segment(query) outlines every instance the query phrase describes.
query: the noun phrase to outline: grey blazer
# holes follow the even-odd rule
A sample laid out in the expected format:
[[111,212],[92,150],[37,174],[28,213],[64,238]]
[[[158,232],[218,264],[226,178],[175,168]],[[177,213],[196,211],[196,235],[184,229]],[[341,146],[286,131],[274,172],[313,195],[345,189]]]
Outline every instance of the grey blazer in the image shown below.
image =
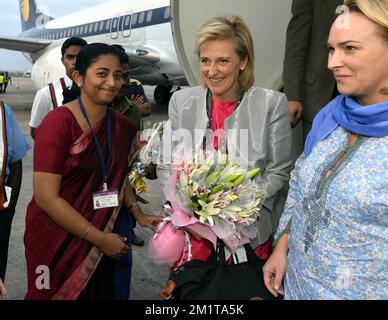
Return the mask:
[[[263,187],[264,199],[263,203],[264,209],[257,222],[258,236],[251,246],[256,246],[266,241],[276,230],[283,207],[286,196],[285,188],[288,184],[291,161],[291,131],[287,103],[285,95],[279,92],[254,86],[246,92],[239,106],[230,117],[225,120],[225,140],[229,156],[232,160],[236,160],[250,168],[255,167],[261,168],[261,173],[255,178]],[[182,128],[188,129],[194,139],[192,146],[200,147],[203,140],[204,132],[207,127],[208,119],[206,108],[206,90],[202,87],[194,87],[175,92],[172,97],[169,104],[169,119],[165,135],[170,135],[172,131]],[[158,176],[163,182],[170,175],[169,160],[163,159],[162,164],[158,164]],[[177,143],[173,142],[171,150],[175,147]]]
[[311,123],[314,117],[332,98],[335,86],[335,80],[331,71],[327,69],[329,48],[327,46],[327,42],[331,26],[336,17],[335,12],[337,6],[344,3],[340,0],[293,0],[292,7],[292,17],[287,29],[286,46],[283,73],[284,92],[286,93],[288,100],[292,100],[301,101],[303,106],[303,119]]

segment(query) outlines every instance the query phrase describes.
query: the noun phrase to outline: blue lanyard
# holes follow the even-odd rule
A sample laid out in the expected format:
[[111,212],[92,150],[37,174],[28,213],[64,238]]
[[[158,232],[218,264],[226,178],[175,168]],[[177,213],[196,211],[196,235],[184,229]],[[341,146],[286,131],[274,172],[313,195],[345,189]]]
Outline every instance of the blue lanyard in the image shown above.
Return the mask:
[[103,152],[102,147],[92,127],[84,106],[80,97],[79,96],[77,97],[80,107],[81,111],[85,119],[89,125],[91,129],[95,142],[97,149],[100,162],[101,169],[104,181],[103,187],[104,191],[108,191],[107,184],[107,175],[108,167],[111,161],[112,155],[112,125],[111,114],[108,107],[107,114],[107,118],[108,140],[108,148],[109,156],[107,161],[106,162],[104,156]]

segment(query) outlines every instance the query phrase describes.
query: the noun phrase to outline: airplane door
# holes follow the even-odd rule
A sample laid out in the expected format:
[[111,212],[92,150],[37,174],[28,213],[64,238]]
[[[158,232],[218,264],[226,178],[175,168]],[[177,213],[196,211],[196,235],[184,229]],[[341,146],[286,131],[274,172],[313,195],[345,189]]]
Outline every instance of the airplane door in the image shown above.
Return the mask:
[[132,26],[132,14],[128,14],[123,17],[121,27],[122,31],[122,35],[124,38],[128,38],[131,36]]
[[110,30],[110,35],[111,39],[117,39],[119,36],[120,28],[120,24],[121,18],[122,17],[118,16],[111,19]]
[[196,0],[194,6],[192,0],[170,0],[171,8],[171,21],[175,46],[179,60],[187,80],[191,86],[200,84],[200,77],[198,59],[194,51],[194,43],[195,33],[198,31],[202,24],[212,17],[235,14],[241,16],[248,25],[253,36],[255,47],[255,74],[256,84],[265,87],[275,89],[280,89],[282,85],[282,68],[284,55],[286,32],[287,26],[291,16],[291,4],[292,0],[246,0],[242,1],[230,0]]

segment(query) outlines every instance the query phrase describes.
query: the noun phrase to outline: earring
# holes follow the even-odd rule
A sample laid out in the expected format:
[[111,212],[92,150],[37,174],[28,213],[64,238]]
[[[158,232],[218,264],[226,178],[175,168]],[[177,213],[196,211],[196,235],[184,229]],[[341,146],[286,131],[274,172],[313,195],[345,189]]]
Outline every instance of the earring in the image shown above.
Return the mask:
[[241,69],[242,72],[244,69],[244,67],[239,68]]

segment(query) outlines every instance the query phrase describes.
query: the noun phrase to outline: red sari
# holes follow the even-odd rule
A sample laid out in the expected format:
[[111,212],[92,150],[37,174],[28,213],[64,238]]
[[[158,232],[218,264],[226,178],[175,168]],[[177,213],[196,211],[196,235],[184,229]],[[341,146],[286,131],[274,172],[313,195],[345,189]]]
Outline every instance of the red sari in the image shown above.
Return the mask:
[[[108,232],[112,231],[118,212],[117,208],[107,208],[94,211],[92,201],[92,193],[102,190],[102,177],[97,150],[91,131],[83,133],[78,123],[68,107],[61,107],[50,112],[36,131],[34,151],[34,172],[42,172],[63,175],[60,190],[60,196],[73,206],[77,211],[97,228]],[[27,265],[28,290],[25,299],[77,299],[82,291],[86,286],[102,257],[102,252],[88,242],[69,233],[54,223],[47,214],[38,207],[33,197],[27,208],[26,225],[24,240]],[[114,110],[110,110],[112,117],[112,158],[108,170],[108,183],[109,189],[121,189],[128,170],[128,156],[136,131],[131,122]],[[39,265],[48,266],[50,273],[50,288],[38,290],[35,283],[40,274],[35,272]],[[100,142],[105,153],[108,149],[107,142],[107,123],[104,119],[94,130]],[[123,197],[123,190],[119,196]]]

